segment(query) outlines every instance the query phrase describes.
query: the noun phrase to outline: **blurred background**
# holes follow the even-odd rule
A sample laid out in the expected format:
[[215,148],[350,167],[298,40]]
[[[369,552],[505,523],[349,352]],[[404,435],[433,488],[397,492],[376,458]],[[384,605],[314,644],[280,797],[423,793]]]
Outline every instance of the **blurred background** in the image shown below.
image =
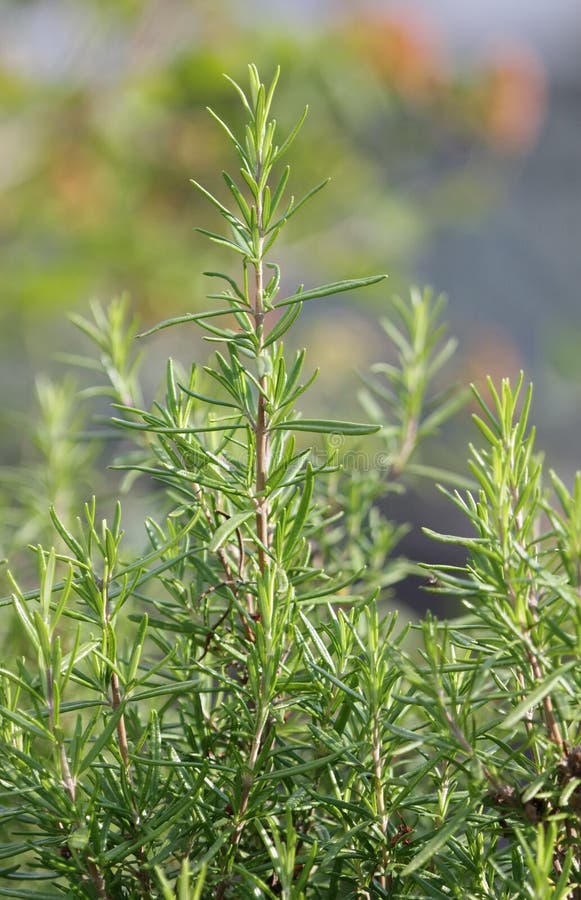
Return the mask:
[[[59,373],[55,353],[79,351],[79,338],[65,316],[86,310],[89,301],[127,291],[144,325],[206,304],[203,271],[217,266],[219,252],[192,229],[217,225],[212,210],[188,184],[191,176],[219,193],[220,170],[236,168],[220,133],[204,108],[209,105],[230,121],[240,115],[236,98],[221,72],[245,81],[247,61],[255,61],[267,80],[278,62],[283,67],[277,109],[282,130],[292,125],[307,101],[311,111],[292,156],[295,195],[331,174],[332,182],[305,214],[290,225],[279,258],[288,288],[384,271],[389,273],[388,288],[312,305],[294,337],[322,372],[314,401],[351,414],[356,407],[352,370],[385,357],[388,350],[376,325],[391,292],[406,292],[412,281],[447,293],[449,330],[461,340],[449,377],[462,383],[524,372],[535,381],[534,416],[541,446],[566,479],[581,462],[581,11],[578,0],[527,0],[509,5],[501,0],[417,0],[373,2],[343,0],[0,0],[0,372],[2,420],[0,462],[7,467],[34,455],[21,424],[35,402],[35,383],[40,372]],[[206,357],[194,328],[189,333],[164,332],[148,346],[160,364],[167,355]],[[441,528],[437,495],[421,487],[406,498],[404,514]],[[469,424],[466,413],[450,431],[461,469],[466,452],[457,435]],[[413,554],[441,557],[440,548],[411,546]],[[449,457],[448,446],[434,447],[435,460]],[[151,364],[146,371],[153,384],[160,372]]]

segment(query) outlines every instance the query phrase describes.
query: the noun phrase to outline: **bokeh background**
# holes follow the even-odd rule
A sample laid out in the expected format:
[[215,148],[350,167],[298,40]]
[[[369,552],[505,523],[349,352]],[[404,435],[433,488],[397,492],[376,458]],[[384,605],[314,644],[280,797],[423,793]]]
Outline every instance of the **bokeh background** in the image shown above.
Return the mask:
[[[244,80],[247,61],[255,61],[265,76],[282,64],[278,109],[282,128],[292,125],[307,101],[311,111],[292,158],[297,195],[330,174],[331,186],[289,227],[280,260],[289,288],[384,270],[391,276],[387,288],[311,306],[294,339],[308,346],[312,363],[322,368],[315,399],[350,414],[356,407],[353,371],[389,353],[376,323],[390,292],[405,292],[412,281],[448,293],[448,327],[461,341],[449,377],[462,383],[525,372],[535,383],[534,416],[541,446],[566,479],[581,462],[581,14],[578,0],[503,2],[499,0],[419,0],[368,2],[327,0],[0,0],[0,365],[2,421],[0,463],[12,466],[32,455],[22,423],[34,407],[35,385],[40,372],[60,372],[54,354],[79,350],[80,341],[65,316],[125,290],[144,324],[204,306],[207,287],[200,273],[217,265],[217,253],[192,228],[216,225],[212,211],[188,183],[191,176],[219,192],[220,170],[235,167],[220,133],[204,108],[209,105],[234,121],[239,114],[236,99],[222,72]],[[166,354],[204,357],[206,351],[193,332],[165,332],[150,345],[153,363],[146,368],[153,385]],[[403,513],[438,528],[443,513],[434,493],[420,486],[406,497]],[[460,466],[466,452],[458,434],[468,425],[468,414],[448,431]],[[434,447],[436,461],[450,457],[449,446]],[[433,556],[435,551],[410,544],[412,554]]]

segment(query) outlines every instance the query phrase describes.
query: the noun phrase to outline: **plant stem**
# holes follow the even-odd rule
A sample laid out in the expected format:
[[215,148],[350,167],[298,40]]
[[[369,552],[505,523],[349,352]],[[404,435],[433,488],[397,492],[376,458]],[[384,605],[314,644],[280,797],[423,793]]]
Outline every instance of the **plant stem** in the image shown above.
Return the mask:
[[[58,743],[58,754],[61,772],[62,783],[70,802],[74,806],[76,802],[76,782],[71,771],[64,742],[57,733],[55,726],[55,720],[53,676],[50,668],[46,667],[45,671],[47,683],[47,701],[50,729]],[[88,873],[97,893],[98,897],[109,900],[103,875],[93,859],[85,858]]]
[[[549,738],[565,756],[565,747],[555,715],[551,696],[547,695],[542,702],[546,731]],[[541,683],[543,679],[543,673],[537,655],[527,648],[527,654],[533,675],[536,681]]]
[[236,847],[239,843],[245,824],[244,818],[247,810],[249,801],[253,775],[259,753],[262,747],[264,732],[268,719],[266,709],[259,712],[258,723],[253,740],[248,762],[249,776],[245,782],[237,818],[238,820],[235,830],[232,837],[232,845]]
[[446,697],[442,688],[438,684],[437,689],[437,694],[439,702],[450,731],[463,751],[467,758],[477,762],[483,775],[486,780],[496,793],[504,799],[510,798],[512,802],[512,792],[490,769],[478,756],[475,749],[469,742],[464,733],[447,706]]
[[[131,766],[124,713],[121,712],[117,725],[117,735],[119,751],[128,783],[134,824],[136,832],[140,825],[141,815],[134,794]],[[138,877],[143,889],[143,900],[151,896],[151,882],[150,877],[144,867],[147,861],[145,849],[141,846],[136,850],[136,855],[139,865]],[[119,680],[117,673],[112,669],[111,676],[111,705],[114,712],[118,710],[122,702]],[[108,591],[108,578],[103,584],[105,616],[108,625],[110,621]]]
[[419,423],[419,416],[413,415],[407,419],[403,432],[401,443],[396,459],[392,462],[390,474],[394,477],[399,477],[403,472],[407,464],[417,445],[417,434]]
[[388,816],[386,810],[383,783],[382,746],[379,724],[379,717],[377,708],[374,708],[373,714],[372,733],[372,752],[374,771],[374,781],[376,808],[380,819],[380,823],[384,844],[382,864],[382,870],[379,876],[379,883],[384,891],[387,887],[386,869],[388,853],[387,846],[387,836]]
[[[130,761],[125,723],[123,712],[121,714],[117,726],[117,730],[119,750],[128,779],[131,783]],[[111,679],[112,707],[114,712],[118,709],[122,701],[117,673],[113,671],[111,675]]]
[[[241,798],[236,820],[236,824],[230,840],[231,849],[234,853],[240,842],[246,823],[245,818],[248,807],[256,763],[263,744],[264,733],[268,720],[268,714],[267,709],[263,708],[258,711],[256,728],[253,739],[248,761],[248,773],[243,785]],[[226,875],[216,890],[216,900],[223,900],[228,884]]]
[[[554,712],[552,699],[550,694],[543,698],[542,703],[546,731],[549,738],[558,748],[563,756],[565,755],[565,745]],[[537,654],[529,642],[525,642],[526,653],[534,679],[540,683],[543,679],[543,671]],[[534,626],[538,625],[538,606],[537,595],[531,582],[526,598],[526,604],[528,612]],[[524,525],[522,511],[515,514],[515,521],[520,533],[523,531]],[[521,626],[523,630],[523,636],[532,630],[529,623],[521,621]],[[509,581],[509,587],[516,607],[516,589]],[[519,497],[514,488],[511,492],[515,508]]]
[[[224,548],[217,549],[217,556],[224,571],[226,576],[226,581],[222,583],[231,585],[235,591],[237,583],[234,571],[229,561]],[[203,492],[197,483],[193,481],[193,488],[205,518],[210,528],[214,528],[214,520],[205,500]],[[248,621],[241,615],[242,626],[249,641],[254,642],[254,635]],[[251,593],[247,592],[246,596],[249,615],[252,615],[254,610],[254,599]],[[239,577],[242,581],[243,555],[243,547],[241,547],[239,565]]]
[[55,727],[53,676],[49,667],[45,667],[45,674],[47,686],[47,702],[49,717],[49,727],[58,744],[59,758],[62,782],[71,803],[74,804],[76,799],[76,784],[71,772],[64,742],[60,738],[57,734]]
[[[269,452],[268,418],[266,407],[267,376],[263,371],[259,376],[259,388],[257,416],[255,427],[256,453],[255,482],[257,511],[256,520],[258,543],[258,559],[260,571],[265,572],[269,542],[269,504],[265,494],[268,470]],[[258,238],[256,260],[255,264],[254,314],[256,334],[258,342],[257,359],[260,360],[264,352],[264,283],[263,260],[264,239],[263,228],[263,193],[262,188],[258,193],[256,204]],[[257,164],[256,181],[260,182],[262,167],[260,157]]]
[[88,870],[98,896],[104,900],[109,900],[109,896],[107,892],[105,883],[102,875],[96,864],[93,860],[88,860],[87,863]]

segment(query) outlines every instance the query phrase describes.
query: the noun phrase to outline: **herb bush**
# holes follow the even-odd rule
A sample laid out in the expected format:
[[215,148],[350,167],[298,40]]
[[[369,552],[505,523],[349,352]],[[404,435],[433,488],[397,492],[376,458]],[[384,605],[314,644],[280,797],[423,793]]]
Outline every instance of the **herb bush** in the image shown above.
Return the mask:
[[[94,342],[108,385],[93,390],[113,396],[116,425],[126,440],[116,468],[157,483],[145,525],[148,547],[135,558],[124,548],[121,505],[104,521],[91,500],[74,523],[64,472],[72,487],[94,455],[68,434],[59,456],[40,440],[48,473],[61,472],[57,487],[69,499],[52,508],[53,546],[35,546],[39,587],[27,591],[11,573],[11,596],[1,610],[10,636],[1,668],[0,895],[11,897],[151,898],[252,897],[576,898],[580,897],[581,757],[579,713],[581,618],[581,474],[571,491],[551,472],[547,491],[528,418],[532,391],[504,382],[487,403],[477,391],[479,446],[471,447],[472,488],[448,494],[467,517],[473,537],[433,536],[466,548],[464,567],[438,566],[429,573],[432,590],[460,598],[466,615],[446,624],[429,615],[419,624],[402,628],[384,603],[385,592],[407,569],[393,554],[402,530],[381,514],[377,501],[409,472],[432,474],[413,460],[420,441],[437,429],[462,401],[459,395],[433,393],[434,377],[454,349],[439,325],[441,303],[418,291],[394,303],[383,328],[397,350],[397,361],[372,367],[362,397],[369,424],[303,418],[297,404],[313,378],[303,374],[305,354],[286,355],[283,340],[306,302],[379,283],[384,276],[366,277],[283,294],[280,271],[270,254],[285,224],[322,185],[296,203],[286,197],[289,170],[279,165],[305,117],[279,146],[270,110],[277,78],[267,89],[251,65],[249,93],[233,83],[248,116],[246,132],[239,138],[212,112],[238,155],[239,179],[224,174],[229,205],[197,186],[228,224],[225,234],[202,231],[238,260],[240,274],[207,273],[219,286],[209,310],[165,321],[152,330],[196,322],[218,346],[212,365],[181,372],[169,361],[162,399],[142,409],[132,327],[122,301],[77,322]],[[73,420],[65,389],[44,386],[40,435]],[[47,488],[32,491],[25,478],[15,483],[16,501],[28,523],[19,535],[29,541]],[[348,440],[365,437],[367,459],[380,452],[384,467],[340,467]],[[324,450],[308,448],[309,435],[322,435]]]

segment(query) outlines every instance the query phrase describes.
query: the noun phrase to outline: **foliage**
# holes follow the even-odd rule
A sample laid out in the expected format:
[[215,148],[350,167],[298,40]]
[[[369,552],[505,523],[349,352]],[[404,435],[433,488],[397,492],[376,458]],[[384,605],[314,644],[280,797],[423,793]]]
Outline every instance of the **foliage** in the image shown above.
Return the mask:
[[[115,400],[114,425],[124,440],[116,467],[129,479],[154,480],[145,526],[148,547],[135,555],[124,544],[121,504],[105,519],[91,500],[75,523],[53,506],[54,545],[35,547],[39,586],[27,591],[12,574],[10,600],[26,650],[1,666],[1,896],[106,898],[351,897],[565,898],[579,896],[579,816],[581,789],[579,702],[581,475],[572,493],[552,475],[558,510],[541,485],[542,466],[527,428],[530,391],[519,414],[519,391],[504,384],[477,420],[485,448],[473,449],[472,473],[478,488],[449,495],[467,516],[476,537],[438,537],[465,546],[468,560],[460,570],[440,566],[431,574],[434,590],[458,595],[468,610],[465,618],[444,625],[429,617],[410,634],[380,602],[403,569],[393,557],[399,530],[378,512],[377,500],[410,466],[425,475],[413,458],[418,442],[438,428],[460,401],[432,390],[434,375],[453,350],[437,325],[441,305],[427,293],[396,301],[384,328],[397,349],[394,364],[374,367],[362,392],[369,423],[302,417],[298,404],[313,378],[304,374],[305,352],[287,356],[283,340],[307,303],[382,282],[382,275],[287,290],[270,252],[285,225],[322,184],[297,202],[286,194],[289,170],[280,164],[304,117],[280,144],[270,110],[278,74],[267,88],[251,65],[249,93],[234,84],[248,119],[243,133],[211,114],[236,151],[237,179],[224,172],[226,201],[195,185],[226,222],[226,231],[202,231],[239,262],[239,276],[211,271],[213,307],[164,321],[148,333],[194,323],[217,348],[211,365],[182,371],[169,360],[162,396],[149,405],[142,400],[122,301],[78,323],[95,344],[108,381],[103,390]],[[369,440],[367,466],[353,467],[349,440]],[[304,446],[305,435],[322,435],[324,448]]]

